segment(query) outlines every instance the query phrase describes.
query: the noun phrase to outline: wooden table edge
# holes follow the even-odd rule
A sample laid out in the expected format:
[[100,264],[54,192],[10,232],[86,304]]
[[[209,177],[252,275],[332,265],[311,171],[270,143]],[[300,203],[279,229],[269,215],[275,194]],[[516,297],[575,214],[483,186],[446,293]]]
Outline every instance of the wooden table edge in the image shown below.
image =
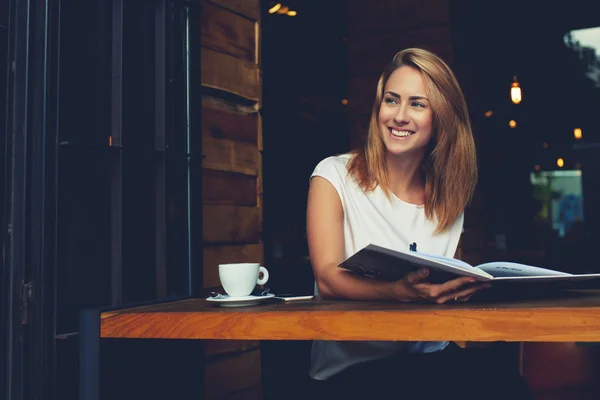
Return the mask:
[[232,311],[224,312],[217,307],[213,310],[165,312],[137,312],[109,313],[101,320],[101,338],[207,339],[262,340],[325,340],[460,341],[574,342],[600,342],[600,306],[580,308],[561,307],[541,308],[462,309],[456,308],[428,310],[312,310],[261,311],[254,313],[243,311]]

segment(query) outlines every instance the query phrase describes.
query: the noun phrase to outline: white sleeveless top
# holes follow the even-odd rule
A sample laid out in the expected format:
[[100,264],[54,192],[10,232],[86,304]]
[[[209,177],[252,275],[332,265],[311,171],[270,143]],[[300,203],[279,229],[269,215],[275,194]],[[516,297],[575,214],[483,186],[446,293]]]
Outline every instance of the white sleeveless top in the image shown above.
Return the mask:
[[[344,257],[348,258],[370,243],[398,250],[409,251],[409,245],[416,242],[418,252],[454,257],[462,230],[464,218],[462,213],[450,229],[435,235],[436,223],[426,218],[423,206],[410,204],[401,200],[391,193],[389,199],[380,187],[365,193],[348,173],[347,166],[352,156],[348,154],[326,158],[318,164],[310,178],[317,176],[325,178],[331,183],[339,194],[344,212]],[[385,357],[399,351],[404,351],[413,353],[439,351],[446,347],[449,342],[396,342],[314,341],[311,353],[311,364],[309,374],[313,379],[324,380],[357,363]],[[314,294],[319,294],[316,286]]]

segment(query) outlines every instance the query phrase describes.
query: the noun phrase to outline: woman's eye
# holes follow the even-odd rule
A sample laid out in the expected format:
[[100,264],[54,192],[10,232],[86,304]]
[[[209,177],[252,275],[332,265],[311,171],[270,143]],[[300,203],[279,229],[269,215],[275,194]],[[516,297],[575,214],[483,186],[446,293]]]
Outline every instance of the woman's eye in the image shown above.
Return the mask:
[[387,98],[383,101],[385,101],[385,103],[390,104],[397,104],[397,100],[393,98]]
[[425,105],[422,103],[417,102],[413,102],[412,105],[414,107],[421,108],[425,108]]

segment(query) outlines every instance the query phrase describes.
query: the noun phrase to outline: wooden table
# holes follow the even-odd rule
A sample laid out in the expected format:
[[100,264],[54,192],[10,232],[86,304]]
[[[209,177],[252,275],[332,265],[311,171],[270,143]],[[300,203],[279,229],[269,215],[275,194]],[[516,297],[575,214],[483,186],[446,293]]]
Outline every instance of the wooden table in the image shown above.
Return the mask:
[[90,310],[81,317],[81,387],[80,398],[97,400],[99,344],[101,338],[159,339],[320,340],[474,341],[553,342],[600,342],[600,291],[580,291],[534,300],[505,300],[501,302],[448,303],[443,305],[319,300],[293,303],[271,302],[249,307],[225,308],[201,299],[189,299],[110,310]]

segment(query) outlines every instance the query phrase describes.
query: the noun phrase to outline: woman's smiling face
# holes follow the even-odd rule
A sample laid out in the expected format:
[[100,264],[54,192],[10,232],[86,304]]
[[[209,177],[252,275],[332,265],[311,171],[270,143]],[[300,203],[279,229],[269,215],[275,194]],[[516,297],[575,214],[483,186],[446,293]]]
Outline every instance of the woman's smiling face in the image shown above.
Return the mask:
[[406,155],[417,152],[424,155],[432,137],[433,123],[433,113],[426,95],[425,86],[421,72],[409,66],[402,66],[394,71],[390,76],[385,85],[383,99],[380,108],[378,118],[383,141],[389,154],[395,156]]

